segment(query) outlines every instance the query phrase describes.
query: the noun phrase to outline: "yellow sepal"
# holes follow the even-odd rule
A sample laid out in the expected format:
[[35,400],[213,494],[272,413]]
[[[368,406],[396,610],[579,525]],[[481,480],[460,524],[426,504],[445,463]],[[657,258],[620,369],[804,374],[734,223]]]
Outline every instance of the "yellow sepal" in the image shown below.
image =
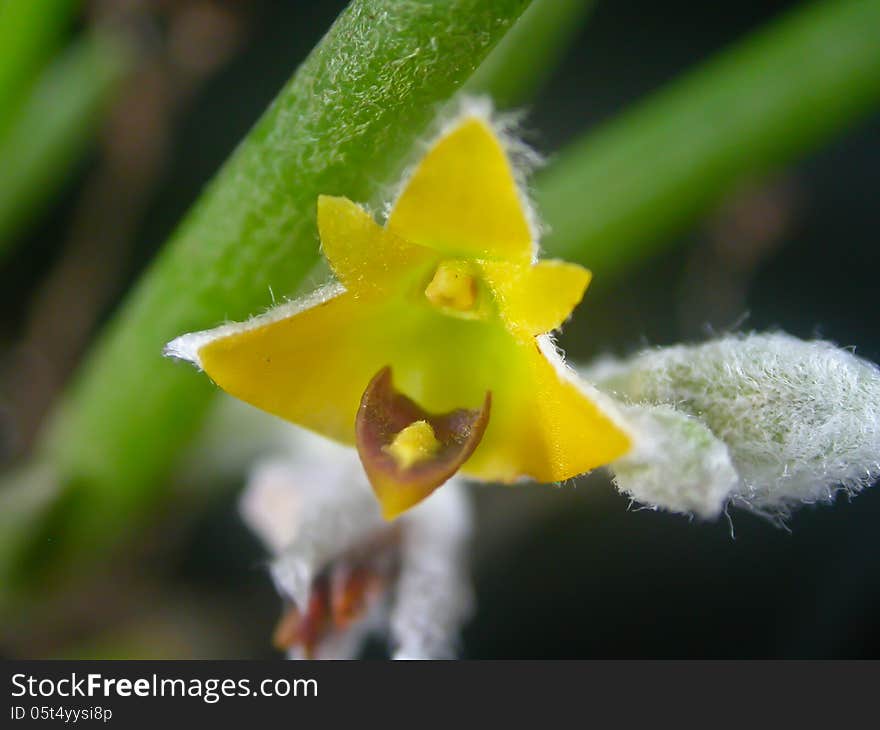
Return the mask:
[[439,140],[418,165],[392,209],[387,225],[389,230],[407,241],[435,249],[447,255],[465,258],[486,258],[525,262],[531,260],[534,248],[529,224],[510,164],[501,143],[489,125],[480,118],[470,117]]
[[318,197],[317,220],[322,250],[336,277],[351,291],[385,288],[412,267],[422,264],[434,257],[430,251],[422,247],[410,244],[379,225],[367,211],[347,198],[322,195]]
[[375,372],[384,365],[381,340],[377,340],[376,322],[383,318],[380,300],[345,292],[327,301],[280,320],[241,329],[209,342],[197,351],[203,370],[226,392],[263,410],[344,443],[354,444],[354,421],[361,394]]
[[572,311],[580,302],[591,279],[591,273],[579,265],[557,260],[543,260],[534,265],[520,266],[503,262],[482,262],[486,280],[496,299],[499,315],[509,327],[523,330],[532,335],[547,333],[559,327],[570,315]]

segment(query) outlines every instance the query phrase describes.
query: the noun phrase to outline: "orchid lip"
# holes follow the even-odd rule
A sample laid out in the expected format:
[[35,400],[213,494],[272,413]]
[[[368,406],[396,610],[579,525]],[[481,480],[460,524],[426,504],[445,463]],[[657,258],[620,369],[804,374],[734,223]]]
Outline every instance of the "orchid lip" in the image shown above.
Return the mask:
[[[357,449],[368,478],[380,502],[384,517],[391,519],[422,500],[456,473],[479,445],[488,424],[491,406],[491,392],[487,392],[481,408],[475,410],[460,408],[441,414],[430,414],[409,398],[393,388],[391,367],[386,366],[376,374],[365,389],[355,423]],[[402,456],[398,447],[401,435],[405,435],[416,426],[421,432],[413,454]]]

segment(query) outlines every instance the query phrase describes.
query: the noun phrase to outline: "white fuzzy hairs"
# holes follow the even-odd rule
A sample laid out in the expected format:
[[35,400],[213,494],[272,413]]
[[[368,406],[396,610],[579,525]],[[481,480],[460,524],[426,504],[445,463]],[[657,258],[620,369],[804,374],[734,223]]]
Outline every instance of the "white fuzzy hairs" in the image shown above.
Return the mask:
[[880,370],[873,364],[825,341],[804,341],[781,333],[726,336],[700,345],[650,349],[624,361],[601,363],[584,374],[605,391],[629,404],[628,415],[638,438],[633,452],[611,466],[619,488],[637,501],[656,507],[708,517],[716,516],[730,503],[776,518],[785,518],[796,505],[831,501],[837,492],[855,493],[872,484],[880,474]]
[[[244,521],[261,538],[271,554],[270,572],[280,594],[300,608],[306,607],[313,579],[335,559],[371,535],[392,528],[384,521],[355,451],[298,428],[284,426],[289,436],[286,452],[254,464],[239,506]],[[400,571],[388,597],[354,625],[323,638],[317,649],[317,658],[354,658],[370,633],[388,632],[394,659],[441,659],[454,657],[460,628],[472,612],[472,592],[466,554],[472,531],[471,506],[461,480],[457,476],[393,523],[401,530]],[[300,658],[296,648],[290,657]]]

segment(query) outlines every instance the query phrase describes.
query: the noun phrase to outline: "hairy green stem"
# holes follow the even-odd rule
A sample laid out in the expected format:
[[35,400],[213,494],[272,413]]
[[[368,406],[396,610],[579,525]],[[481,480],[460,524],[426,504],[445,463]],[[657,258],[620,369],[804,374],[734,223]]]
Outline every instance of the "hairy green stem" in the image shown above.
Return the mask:
[[531,5],[471,77],[465,86],[466,92],[490,95],[498,108],[507,108],[529,101],[547,79],[581,27],[588,14],[595,4],[594,0],[533,0]]
[[760,174],[811,149],[862,114],[880,99],[880,2],[876,0],[829,0],[800,8],[738,44],[559,154],[557,160],[537,179],[537,206],[552,229],[543,246],[551,253],[585,263],[594,271],[598,284],[658,250],[675,233],[744,177]]

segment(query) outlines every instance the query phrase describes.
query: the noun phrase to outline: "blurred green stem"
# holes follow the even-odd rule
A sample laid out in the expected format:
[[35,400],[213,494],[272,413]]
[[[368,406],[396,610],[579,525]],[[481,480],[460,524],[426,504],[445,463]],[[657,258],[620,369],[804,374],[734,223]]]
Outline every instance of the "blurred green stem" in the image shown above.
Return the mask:
[[6,251],[13,237],[24,223],[48,200],[65,177],[71,165],[83,152],[115,90],[129,67],[132,55],[118,36],[99,31],[88,35],[77,41],[44,71],[21,104],[0,138],[0,256]]
[[584,263],[595,272],[598,285],[657,251],[669,238],[744,177],[758,175],[809,150],[864,113],[880,99],[880,2],[876,0],[830,0],[801,8],[772,24],[569,147],[539,176],[536,187],[538,208],[552,230],[543,243],[549,253]]
[[0,5],[0,136],[15,113],[21,100],[57,46],[78,4],[78,0],[1,0]]
[[524,9],[529,0],[460,0],[405,2],[394,0],[353,0],[214,179],[129,298],[86,363],[61,410],[52,421],[37,458],[47,460],[57,474],[62,499],[31,538],[30,547],[50,552],[0,555],[0,577],[5,563],[15,562],[18,576],[34,580],[36,562],[108,545],[131,527],[134,520],[162,497],[169,468],[198,427],[215,390],[205,378],[188,367],[162,359],[163,344],[180,333],[211,326],[225,318],[242,319],[271,304],[273,291],[281,297],[293,293],[319,258],[315,226],[315,202],[319,193],[345,195],[360,201],[380,200],[408,161],[416,140],[435,118],[438,108],[468,77]]

